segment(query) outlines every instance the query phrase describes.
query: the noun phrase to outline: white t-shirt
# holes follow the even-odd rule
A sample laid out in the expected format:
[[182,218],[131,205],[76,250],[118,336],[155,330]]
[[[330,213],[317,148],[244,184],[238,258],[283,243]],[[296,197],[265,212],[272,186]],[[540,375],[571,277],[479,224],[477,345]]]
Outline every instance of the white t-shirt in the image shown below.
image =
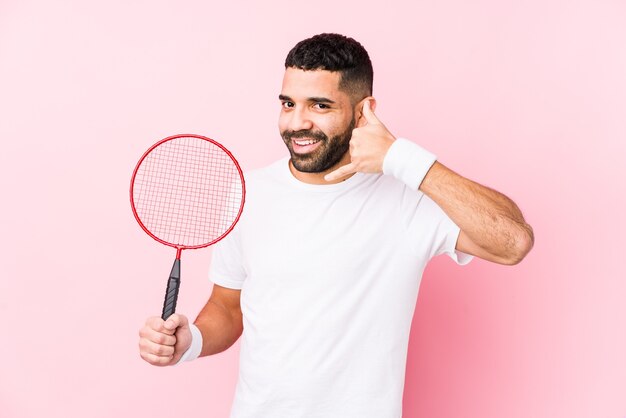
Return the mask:
[[224,287],[240,289],[244,328],[240,349],[240,370],[230,418],[401,418],[402,401],[409,334],[423,269],[432,257],[446,253],[459,264],[467,264],[473,257],[455,250],[459,229],[438,205],[420,191],[412,190],[391,176],[357,173],[340,184],[313,185],[300,182],[290,172],[287,157],[265,168],[248,173],[246,177],[246,202],[242,217],[232,233],[214,247],[210,275],[211,281]]

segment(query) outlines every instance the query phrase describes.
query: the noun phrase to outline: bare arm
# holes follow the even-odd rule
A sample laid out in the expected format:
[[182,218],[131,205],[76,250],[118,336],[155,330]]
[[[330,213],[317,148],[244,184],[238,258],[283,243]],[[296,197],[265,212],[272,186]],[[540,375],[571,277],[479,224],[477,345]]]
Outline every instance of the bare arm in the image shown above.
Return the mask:
[[206,304],[199,314],[194,323],[202,333],[203,339],[203,346],[200,356],[206,356],[216,354],[224,351],[234,344],[243,332],[242,314],[240,304],[240,290],[226,288],[215,284],[211,296]]
[[420,190],[436,202],[461,230],[456,246],[457,250],[497,263],[511,265],[519,263],[533,247],[534,237],[532,227],[526,223],[520,210],[514,202],[503,194],[461,176],[438,162],[435,162],[420,185]]

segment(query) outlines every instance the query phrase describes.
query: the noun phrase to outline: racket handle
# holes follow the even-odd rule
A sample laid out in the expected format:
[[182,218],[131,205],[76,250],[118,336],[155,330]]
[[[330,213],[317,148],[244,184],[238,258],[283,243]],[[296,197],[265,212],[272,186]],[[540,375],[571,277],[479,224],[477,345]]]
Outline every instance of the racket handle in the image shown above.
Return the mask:
[[180,259],[176,258],[171,271],[169,278],[164,301],[162,316],[162,320],[167,320],[175,311],[179,289],[180,283]]

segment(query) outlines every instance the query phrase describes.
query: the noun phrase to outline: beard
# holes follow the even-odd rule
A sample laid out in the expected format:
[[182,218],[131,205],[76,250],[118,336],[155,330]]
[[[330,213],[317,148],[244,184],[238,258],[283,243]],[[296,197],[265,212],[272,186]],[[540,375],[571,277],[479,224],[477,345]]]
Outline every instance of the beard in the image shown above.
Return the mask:
[[[287,130],[282,132],[281,135],[290,153],[293,166],[300,172],[314,173],[318,173],[326,171],[336,165],[342,158],[349,149],[349,144],[356,122],[353,115],[352,120],[345,131],[329,138],[323,131],[306,130],[292,131]],[[310,153],[302,154],[295,153],[293,149],[292,139],[297,139],[300,138],[308,138],[320,141],[320,145]]]

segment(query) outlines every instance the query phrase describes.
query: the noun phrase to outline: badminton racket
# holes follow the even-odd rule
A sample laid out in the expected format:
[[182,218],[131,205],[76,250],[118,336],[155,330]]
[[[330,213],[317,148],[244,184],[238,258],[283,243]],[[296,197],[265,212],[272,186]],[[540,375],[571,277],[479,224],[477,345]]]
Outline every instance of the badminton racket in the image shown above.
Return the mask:
[[162,311],[162,319],[165,320],[175,312],[180,285],[180,258],[183,250],[207,247],[223,239],[233,228],[241,216],[245,199],[245,183],[242,171],[237,161],[225,147],[212,139],[199,135],[187,134],[167,137],[150,147],[139,160],[132,175],[130,189],[130,200],[133,213],[141,228],[156,241],[176,249],[176,257],[169,276]]

